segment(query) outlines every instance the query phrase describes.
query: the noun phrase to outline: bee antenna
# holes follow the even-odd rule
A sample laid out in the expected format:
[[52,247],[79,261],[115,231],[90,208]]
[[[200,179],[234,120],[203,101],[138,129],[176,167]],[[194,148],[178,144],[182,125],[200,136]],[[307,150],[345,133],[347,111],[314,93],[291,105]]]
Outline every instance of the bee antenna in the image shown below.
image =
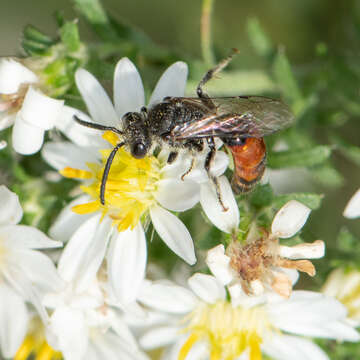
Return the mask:
[[99,124],[85,121],[81,119],[76,115],[73,116],[73,117],[75,121],[81,125],[91,128],[92,128],[105,131],[111,131],[120,135],[123,135],[123,132],[120,130],[114,127],[106,126]]
[[100,200],[102,205],[105,205],[105,191],[106,183],[113,160],[117,152],[125,143],[126,142],[121,142],[114,147],[109,156],[106,163],[102,177],[100,191]]

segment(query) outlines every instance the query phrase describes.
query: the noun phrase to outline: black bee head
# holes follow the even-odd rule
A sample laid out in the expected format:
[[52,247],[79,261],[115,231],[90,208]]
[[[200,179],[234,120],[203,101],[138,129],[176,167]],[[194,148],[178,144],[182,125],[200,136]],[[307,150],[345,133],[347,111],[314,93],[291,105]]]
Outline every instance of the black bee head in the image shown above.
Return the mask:
[[151,140],[148,129],[144,112],[140,113],[136,112],[129,112],[124,115],[122,119],[124,132],[125,140],[129,145],[132,156],[138,159],[141,159],[145,157],[151,146]]

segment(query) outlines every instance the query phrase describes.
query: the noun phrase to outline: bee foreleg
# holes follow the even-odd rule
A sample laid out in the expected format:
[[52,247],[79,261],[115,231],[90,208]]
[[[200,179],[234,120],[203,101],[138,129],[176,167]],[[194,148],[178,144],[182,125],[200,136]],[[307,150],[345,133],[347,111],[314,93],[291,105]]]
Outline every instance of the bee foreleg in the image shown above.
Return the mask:
[[210,170],[211,164],[214,158],[216,153],[216,149],[215,145],[214,138],[210,137],[206,139],[209,146],[210,150],[208,154],[207,155],[204,166],[207,173],[212,182],[214,183],[218,200],[223,209],[224,212],[228,210],[228,208],[224,205],[221,194],[220,186],[217,177],[212,175]]

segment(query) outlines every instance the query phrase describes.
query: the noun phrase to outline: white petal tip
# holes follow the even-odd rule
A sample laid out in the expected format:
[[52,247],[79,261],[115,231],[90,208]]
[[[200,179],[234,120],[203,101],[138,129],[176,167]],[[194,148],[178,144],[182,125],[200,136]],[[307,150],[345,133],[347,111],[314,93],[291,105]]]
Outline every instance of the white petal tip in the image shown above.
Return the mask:
[[272,234],[277,237],[282,238],[289,238],[293,236],[304,226],[311,211],[311,209],[299,202],[295,200],[291,200],[284,205],[277,213],[274,218],[272,224]]
[[343,216],[349,219],[352,219],[360,217],[360,190],[359,188],[351,198],[345,208],[343,214]]

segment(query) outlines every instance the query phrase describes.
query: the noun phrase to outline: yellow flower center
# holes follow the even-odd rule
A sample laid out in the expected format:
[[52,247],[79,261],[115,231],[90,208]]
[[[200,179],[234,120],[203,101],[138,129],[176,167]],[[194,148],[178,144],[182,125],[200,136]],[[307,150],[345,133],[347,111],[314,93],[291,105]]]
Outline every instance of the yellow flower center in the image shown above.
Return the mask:
[[228,301],[220,301],[214,304],[209,304],[203,303],[184,319],[187,325],[182,331],[191,334],[181,349],[179,355],[178,360],[185,360],[190,350],[195,343],[199,341],[205,341],[209,344],[210,360],[233,360],[240,356],[244,351],[248,350],[250,360],[258,360],[262,359],[260,346],[265,332],[269,332],[273,329],[269,321],[264,307],[259,306],[251,308],[233,307]]
[[340,295],[337,296],[338,300],[345,305],[348,311],[348,314],[349,318],[358,319],[360,319],[360,305],[359,307],[360,299],[360,284],[356,284],[350,291],[346,292],[346,294]]
[[[88,203],[75,206],[71,209],[78,214],[85,214],[97,211],[101,211],[103,216],[108,215],[117,226],[119,231],[123,231],[129,228],[133,229],[139,221],[141,217],[155,202],[154,194],[157,189],[157,182],[160,178],[160,165],[158,159],[153,156],[149,156],[142,159],[136,159],[124,149],[120,148],[113,160],[106,183],[105,192],[105,203],[103,206],[100,201],[100,188],[103,174],[106,162],[111,152],[111,149],[101,150],[102,160],[102,164],[92,163],[86,163],[90,171],[75,169],[67,167],[59,172],[64,176],[70,178],[77,178],[91,180],[90,185],[84,185],[80,187],[84,192],[90,195],[93,201]],[[119,142],[118,136],[111,132],[106,131],[103,136],[106,140],[114,146]]]
[[60,352],[54,350],[46,341],[44,333],[44,327],[40,319],[37,317],[31,320],[29,332],[15,355],[14,360],[27,360],[31,355],[31,359],[36,360],[59,360],[63,358]]

